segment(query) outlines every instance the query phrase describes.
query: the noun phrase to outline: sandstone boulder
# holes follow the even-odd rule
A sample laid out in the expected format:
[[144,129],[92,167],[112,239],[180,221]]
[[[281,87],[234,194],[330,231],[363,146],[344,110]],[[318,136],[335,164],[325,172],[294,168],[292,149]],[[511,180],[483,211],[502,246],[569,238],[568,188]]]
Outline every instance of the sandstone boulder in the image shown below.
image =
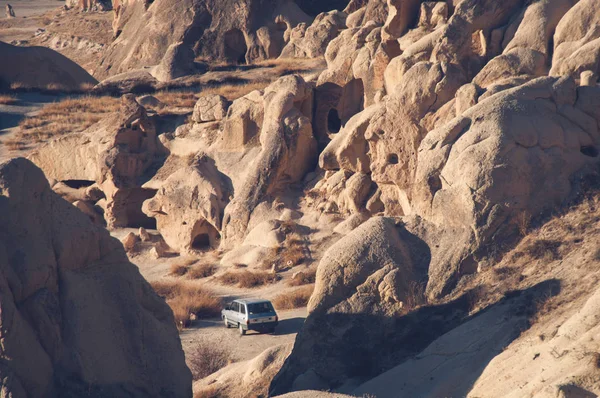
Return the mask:
[[206,95],[199,98],[194,108],[194,111],[192,116],[192,120],[197,123],[209,122],[222,120],[226,116],[229,105],[227,99],[219,95]]
[[15,18],[16,16],[13,8],[10,4],[6,4],[6,18],[8,19]]
[[112,238],[104,228],[95,226],[88,218],[51,190],[42,172],[29,161],[18,157],[0,165],[0,265],[2,272],[0,283],[2,338],[0,369],[2,394],[18,397],[54,397],[147,395],[192,397],[191,374],[186,365],[172,312],[139,273],[138,268],[129,262],[120,242]]

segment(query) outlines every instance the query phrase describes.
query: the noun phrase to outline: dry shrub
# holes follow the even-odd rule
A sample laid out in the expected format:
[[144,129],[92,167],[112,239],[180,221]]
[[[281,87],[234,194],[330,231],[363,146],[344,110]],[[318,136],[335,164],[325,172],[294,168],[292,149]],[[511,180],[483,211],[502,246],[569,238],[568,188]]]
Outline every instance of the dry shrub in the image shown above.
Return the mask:
[[314,290],[314,285],[307,285],[289,292],[281,294],[275,297],[272,302],[276,309],[281,310],[299,308],[306,306]]
[[224,84],[206,88],[201,91],[199,95],[204,95],[213,94],[220,95],[226,98],[231,101],[242,97],[248,94],[253,91],[258,90],[263,90],[271,83],[267,81],[262,81],[260,82],[255,82],[244,84]]
[[227,285],[236,285],[241,288],[252,288],[276,282],[279,280],[279,276],[273,273],[260,271],[258,272],[245,271],[247,270],[239,272],[227,272],[219,277],[220,282]]
[[186,362],[192,374],[194,381],[202,379],[212,374],[226,366],[232,361],[232,355],[230,351],[223,346],[209,343],[204,341],[199,341],[186,355]]
[[221,299],[208,292],[201,287],[196,285],[192,282],[182,281],[161,280],[152,282],[152,286],[158,295],[166,299],[167,304],[170,306],[174,314],[176,323],[180,329],[191,325],[191,315],[201,318],[206,318],[220,315],[222,304]]
[[14,138],[6,141],[4,145],[23,148],[28,144],[43,142],[53,137],[70,133],[81,132],[99,121],[108,114],[116,111],[119,106],[119,100],[111,97],[88,97],[73,98],[46,105],[34,116],[27,117],[21,121],[19,125],[20,129]]
[[552,261],[560,259],[560,254],[559,250],[562,244],[560,241],[543,239],[539,239],[534,241],[524,249],[525,254],[534,259],[542,259],[548,261]]
[[170,265],[170,275],[177,276],[182,276],[186,274],[189,268],[185,265],[180,263],[174,263]]
[[600,261],[600,248],[597,248],[595,252],[593,257],[595,261]]
[[302,263],[305,259],[304,250],[303,246],[294,241],[290,242],[286,241],[286,243],[280,254],[280,260],[281,268],[288,268],[293,267]]
[[316,275],[316,269],[308,269],[308,270],[297,273],[295,277],[289,280],[287,284],[290,286],[299,286],[311,284],[315,283]]
[[0,95],[0,105],[10,105],[15,103],[18,101],[16,97],[9,95]]
[[216,265],[206,263],[202,263],[192,267],[188,270],[187,275],[192,279],[199,279],[208,277],[214,275],[217,269]]
[[167,106],[178,108],[193,108],[197,102],[198,98],[196,94],[192,92],[180,91],[161,91],[153,94],[156,98]]

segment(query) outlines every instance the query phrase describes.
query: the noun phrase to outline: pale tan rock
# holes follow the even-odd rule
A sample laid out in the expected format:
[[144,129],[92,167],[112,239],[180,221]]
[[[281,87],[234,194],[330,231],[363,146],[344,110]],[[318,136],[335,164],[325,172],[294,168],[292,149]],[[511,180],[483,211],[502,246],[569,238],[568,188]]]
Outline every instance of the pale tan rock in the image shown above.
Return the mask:
[[[60,181],[81,180],[96,184],[94,189],[101,189],[106,200],[104,217],[109,228],[120,227],[136,227],[152,225],[154,222],[141,212],[141,203],[155,194],[154,190],[142,188],[139,184],[140,177],[163,159],[165,155],[157,137],[154,123],[148,116],[144,108],[137,103],[132,95],[125,95],[122,100],[122,105],[119,111],[107,117],[81,133],[66,135],[38,148],[28,157],[50,177]],[[90,192],[82,192],[89,197]]]
[[[190,166],[181,168],[172,174],[161,184],[156,195],[144,202],[142,209],[148,216],[157,219],[157,229],[170,247],[183,253],[218,247],[220,238],[221,224],[220,215],[225,206],[226,193],[222,187],[221,177],[212,160],[205,156],[198,156]],[[150,181],[151,186],[157,186]]]
[[591,71],[585,71],[581,73],[580,78],[580,86],[589,86],[594,87],[597,85],[598,79],[598,75],[595,73]]
[[10,4],[6,4],[6,18],[9,19],[16,18],[16,16],[13,8]]
[[[364,223],[328,249],[321,261],[317,270],[315,289],[308,305],[309,315],[288,359],[271,385],[270,394],[276,395],[299,389],[327,389],[334,385],[340,385],[349,378],[352,366],[367,366],[362,360],[353,365],[343,358],[350,343],[354,354],[365,352],[375,355],[377,341],[390,325],[386,325],[386,320],[393,319],[392,315],[402,307],[409,285],[415,276],[409,251],[400,237],[392,220],[376,217]],[[322,329],[334,325],[345,333],[322,335]],[[356,333],[362,337],[349,341],[347,337]],[[396,297],[401,301],[387,300],[382,297]]]
[[217,121],[222,120],[227,114],[229,103],[223,96],[217,95],[210,95],[206,96],[201,96],[196,103],[192,117],[192,120],[198,123]]
[[87,201],[79,201],[79,200],[72,203],[77,208],[82,212],[87,215],[94,224],[103,225],[105,224],[102,214],[97,210],[93,204]]
[[142,227],[140,227],[138,233],[139,236],[142,242],[147,242],[151,241],[151,237],[150,235],[146,229]]
[[134,250],[136,244],[140,239],[135,233],[131,232],[129,232],[121,241],[125,250],[128,252],[130,252]]
[[600,23],[600,4],[593,0],[583,0],[578,2],[568,11],[557,26],[554,36],[554,51],[550,75],[557,76],[568,74],[575,78],[582,72],[590,70],[598,74],[600,59],[600,33],[597,27]]
[[273,193],[282,187],[282,183],[288,184],[302,180],[315,160],[317,146],[312,131],[311,121],[313,105],[312,96],[313,92],[312,87],[299,76],[287,76],[278,80],[265,89],[261,103],[264,110],[264,116],[260,132],[261,152],[250,167],[243,183],[225,209],[222,232],[222,245],[226,247],[242,240],[248,227],[251,215],[265,195]]
[[87,217],[51,190],[42,172],[30,162],[21,157],[0,164],[0,230],[3,238],[0,242],[0,303],[3,340],[0,351],[3,361],[0,367],[3,395],[25,397],[78,396],[89,394],[116,396],[128,395],[133,391],[143,391],[154,396],[162,395],[191,397],[191,373],[187,367],[172,312],[140,274],[137,267],[129,262],[120,242],[110,236],[105,228],[94,225]]
[[[193,70],[193,59],[189,55],[199,56],[207,60],[234,63],[249,63],[279,56],[285,44],[285,33],[288,27],[294,27],[301,23],[311,23],[311,18],[306,14],[291,0],[155,0],[150,8],[141,0],[115,1],[113,7],[115,11],[113,25],[113,29],[116,39],[105,51],[97,74],[102,77],[121,73],[144,67],[162,64],[159,68],[164,72],[156,75],[161,79],[171,78]],[[192,8],[195,12],[183,12]]]
[[332,40],[340,33],[340,31],[346,28],[346,22],[347,14],[336,10],[325,13],[319,14],[310,26],[303,23],[293,28],[290,34],[290,39],[281,52],[280,58],[316,58],[324,55],[328,44]]

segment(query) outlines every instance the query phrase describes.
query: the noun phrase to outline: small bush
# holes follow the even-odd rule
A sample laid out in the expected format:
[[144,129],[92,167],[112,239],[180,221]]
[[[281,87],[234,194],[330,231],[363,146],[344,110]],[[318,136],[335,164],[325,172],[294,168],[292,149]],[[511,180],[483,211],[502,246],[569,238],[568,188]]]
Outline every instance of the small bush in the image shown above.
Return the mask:
[[289,292],[281,294],[275,297],[272,301],[275,308],[281,310],[299,308],[306,306],[314,290],[314,285],[307,285]]
[[185,265],[181,263],[172,263],[170,267],[170,275],[177,276],[181,276],[185,275],[188,271],[188,267]]
[[265,285],[271,283],[275,283],[279,278],[277,275],[269,272],[261,272],[242,271],[240,272],[228,272],[220,276],[219,280],[224,284],[229,285],[236,285],[241,288],[252,288]]
[[597,261],[600,261],[600,248],[598,248],[595,253],[593,258]]
[[562,243],[560,241],[541,239],[535,241],[531,244],[524,250],[526,254],[530,257],[534,259],[543,259],[548,261],[552,261],[560,259],[559,249]]
[[289,280],[287,284],[290,286],[300,286],[315,283],[316,275],[316,269],[311,269],[299,272],[295,277]]
[[152,286],[158,295],[164,298],[174,313],[176,323],[179,329],[190,326],[192,315],[198,318],[207,318],[219,315],[222,307],[221,299],[217,297],[191,282],[162,280],[153,282]]
[[202,379],[212,374],[226,366],[232,361],[232,355],[230,351],[219,345],[202,341],[196,344],[186,355],[186,362],[192,374],[194,381]]
[[192,279],[199,279],[208,277],[214,275],[217,269],[215,265],[206,263],[202,263],[204,264],[199,264],[192,267],[188,270],[187,275]]

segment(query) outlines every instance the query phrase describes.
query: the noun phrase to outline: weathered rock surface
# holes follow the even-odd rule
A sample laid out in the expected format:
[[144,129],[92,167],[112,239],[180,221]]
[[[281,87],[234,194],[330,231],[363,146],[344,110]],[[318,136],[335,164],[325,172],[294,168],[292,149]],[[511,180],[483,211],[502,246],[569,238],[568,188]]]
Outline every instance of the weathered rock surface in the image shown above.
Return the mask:
[[0,266],[2,270],[0,294],[2,341],[0,371],[3,394],[16,397],[75,397],[85,395],[97,397],[135,395],[192,397],[191,374],[186,364],[172,313],[164,300],[158,297],[133,264],[129,262],[119,241],[112,238],[105,229],[95,226],[88,218],[51,190],[42,172],[29,161],[19,158],[0,164]]
[[227,190],[213,161],[206,157],[195,158],[190,166],[182,168],[170,175],[161,185],[154,197],[144,202],[142,209],[148,216],[156,219],[158,229],[168,245],[181,253],[192,252],[196,250],[205,250],[219,247],[221,224],[221,215],[225,206],[228,195]]
[[0,88],[6,89],[17,88],[44,89],[70,91],[80,91],[98,83],[93,77],[77,64],[57,52],[45,47],[22,47],[0,42],[0,52],[4,61],[0,63]]
[[190,61],[190,53],[208,60],[242,63],[278,57],[285,44],[284,33],[300,23],[309,23],[312,19],[306,14],[291,0],[191,0],[159,0],[149,3],[142,1],[132,0],[116,3],[113,27],[116,39],[106,52],[98,75],[103,77],[149,66],[160,65],[159,79],[172,78],[181,73],[172,73],[177,69],[182,72],[192,68]]
[[282,58],[315,58],[324,55],[329,42],[335,38],[339,34],[341,30],[347,28],[345,23],[347,16],[345,13],[336,10],[325,13],[319,14],[310,26],[305,23],[301,23],[294,27],[289,34],[289,41],[283,49],[280,56]]
[[[313,98],[313,88],[298,76],[288,76],[280,79],[266,88],[261,100],[264,111],[259,136],[261,147],[260,152],[251,165],[243,184],[236,191],[234,198],[226,207],[223,222],[223,245],[227,246],[242,240],[248,228],[251,214],[268,195],[276,192],[285,185],[300,181],[316,161],[316,142],[312,133],[311,121]],[[237,129],[232,131],[244,134],[244,129]],[[237,107],[235,102],[231,108]]]
[[109,228],[118,227],[136,227],[153,225],[154,221],[142,213],[141,206],[143,201],[153,196],[155,191],[151,189],[143,189],[142,184],[151,178],[152,174],[164,160],[165,154],[157,138],[154,122],[148,116],[144,108],[137,103],[133,95],[125,95],[122,100],[122,106],[120,110],[81,133],[66,135],[48,143],[38,149],[28,157],[43,170],[48,177],[58,181],[69,181],[91,185],[95,183],[102,192],[106,199],[104,216]]

